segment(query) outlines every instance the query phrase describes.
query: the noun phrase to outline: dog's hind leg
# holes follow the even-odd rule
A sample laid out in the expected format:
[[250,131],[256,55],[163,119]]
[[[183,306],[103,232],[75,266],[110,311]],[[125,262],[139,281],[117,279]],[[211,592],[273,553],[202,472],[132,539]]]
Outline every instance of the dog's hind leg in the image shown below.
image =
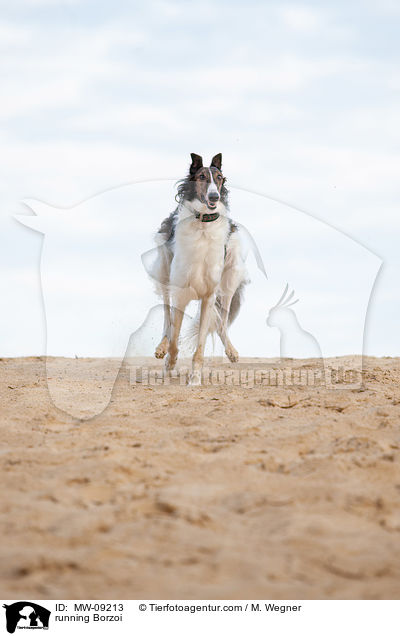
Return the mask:
[[192,360],[192,373],[189,382],[190,385],[201,385],[201,374],[204,358],[204,352],[207,336],[209,332],[209,328],[212,309],[215,303],[215,297],[214,294],[202,299],[201,304],[200,320],[198,340],[198,344]]
[[228,336],[227,329],[239,313],[243,287],[246,280],[246,272],[241,252],[241,245],[235,232],[231,236],[226,247],[225,262],[216,302],[216,308],[220,316],[220,320],[217,328],[217,332],[224,346],[226,355],[231,362],[237,362],[239,358],[238,353],[232,344]]
[[217,330],[219,336],[225,349],[225,352],[230,362],[237,362],[239,358],[238,353],[232,344],[228,336],[227,330],[228,328],[228,321],[233,295],[228,295],[230,296],[225,296],[220,299],[218,309],[221,319],[220,324]]
[[242,299],[242,294],[245,283],[244,272],[242,267],[238,267],[228,263],[224,270],[220,287],[220,292],[217,297],[216,306],[221,319],[217,331],[225,349],[225,352],[230,362],[237,362],[239,358],[238,353],[229,339],[227,331],[229,326],[234,320],[239,312]]
[[154,268],[153,275],[157,282],[157,287],[158,293],[162,293],[164,304],[164,321],[162,337],[160,342],[155,350],[155,357],[160,359],[164,357],[168,351],[171,328],[171,317],[170,294],[169,284],[171,256],[165,245],[158,247],[158,257]]
[[159,359],[164,358],[168,351],[169,343],[171,335],[171,316],[170,299],[169,292],[166,290],[163,291],[164,307],[164,318],[163,333],[162,338],[155,351],[155,357]]
[[167,372],[174,369],[178,355],[178,341],[185,309],[191,297],[189,289],[183,289],[173,295],[172,319],[170,327],[170,336],[167,356],[165,362],[165,368]]

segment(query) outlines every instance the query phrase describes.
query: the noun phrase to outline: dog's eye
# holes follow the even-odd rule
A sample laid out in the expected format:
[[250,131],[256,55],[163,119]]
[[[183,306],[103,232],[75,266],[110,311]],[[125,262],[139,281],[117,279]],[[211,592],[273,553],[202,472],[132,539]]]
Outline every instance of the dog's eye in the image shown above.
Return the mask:
[[199,178],[201,179],[199,180],[205,180],[206,178],[204,174],[201,174]]
[[217,175],[217,179],[220,180],[222,179],[222,176],[221,175]]

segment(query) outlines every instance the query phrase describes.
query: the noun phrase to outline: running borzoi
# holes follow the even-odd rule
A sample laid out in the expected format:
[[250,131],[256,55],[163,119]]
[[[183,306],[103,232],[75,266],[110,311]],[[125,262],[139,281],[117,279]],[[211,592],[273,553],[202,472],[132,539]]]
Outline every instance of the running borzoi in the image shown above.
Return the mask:
[[201,376],[206,340],[209,333],[217,332],[224,346],[226,355],[232,363],[238,361],[238,354],[229,339],[227,329],[239,313],[243,290],[247,277],[239,236],[239,227],[228,217],[228,193],[221,169],[222,155],[218,154],[213,157],[210,167],[203,167],[202,156],[191,153],[192,162],[187,177],[179,182],[178,191],[179,202],[175,211],[163,221],[156,235],[156,241],[159,246],[158,257],[151,273],[157,284],[157,291],[162,295],[164,304],[164,326],[162,338],[154,353],[157,358],[162,358],[167,354],[165,366],[167,372],[174,369],[178,354],[179,335],[186,306],[192,299],[201,301],[196,333],[196,343],[189,383],[193,385],[201,384]]

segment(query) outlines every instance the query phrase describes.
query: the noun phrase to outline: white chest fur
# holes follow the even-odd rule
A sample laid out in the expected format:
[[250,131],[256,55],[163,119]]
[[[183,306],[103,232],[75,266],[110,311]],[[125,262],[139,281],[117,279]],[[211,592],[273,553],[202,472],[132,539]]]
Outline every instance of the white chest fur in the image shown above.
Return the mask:
[[191,288],[198,297],[204,297],[214,293],[219,285],[224,265],[225,247],[229,231],[229,221],[225,215],[221,215],[217,220],[210,222],[203,222],[195,217],[193,213],[188,213],[185,208],[181,214],[175,230],[174,254],[171,266],[170,282],[174,286],[181,288]]

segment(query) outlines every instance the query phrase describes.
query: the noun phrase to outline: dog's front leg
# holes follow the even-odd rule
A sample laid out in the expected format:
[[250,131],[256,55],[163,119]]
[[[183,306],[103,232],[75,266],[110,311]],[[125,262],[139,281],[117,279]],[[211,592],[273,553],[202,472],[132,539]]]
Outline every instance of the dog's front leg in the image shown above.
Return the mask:
[[198,344],[192,360],[192,373],[189,382],[190,385],[201,385],[201,374],[203,365],[205,345],[208,333],[212,309],[215,303],[215,295],[213,294],[202,300],[201,304],[200,323],[199,327]]
[[182,289],[177,293],[175,290],[172,296],[172,302],[173,306],[172,311],[171,334],[169,342],[168,353],[165,362],[165,370],[168,372],[174,369],[178,355],[178,342],[185,309],[190,299],[190,289]]

